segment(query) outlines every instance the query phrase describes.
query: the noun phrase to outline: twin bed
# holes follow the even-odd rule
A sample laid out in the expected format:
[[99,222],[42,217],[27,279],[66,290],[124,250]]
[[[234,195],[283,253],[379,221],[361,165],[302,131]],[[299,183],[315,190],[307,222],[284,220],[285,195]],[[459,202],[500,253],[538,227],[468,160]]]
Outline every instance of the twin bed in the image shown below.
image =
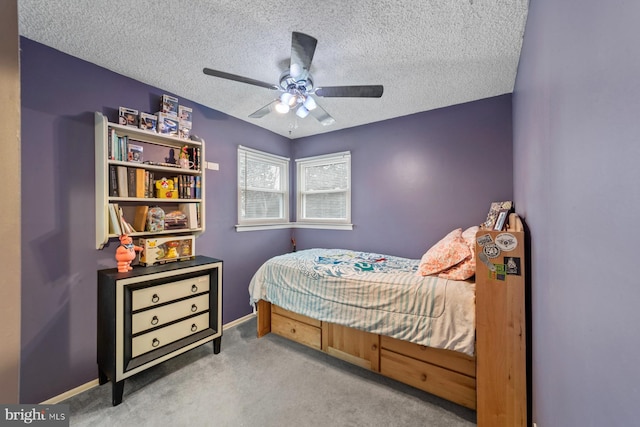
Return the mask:
[[[454,280],[433,275],[421,276],[421,260],[403,258],[384,254],[338,249],[310,249],[274,257],[261,266],[252,279],[249,288],[250,302],[258,307],[258,337],[273,332],[477,411],[479,425],[525,425],[526,409],[522,411],[522,395],[519,391],[516,398],[504,396],[512,390],[513,377],[521,378],[525,369],[518,364],[518,372],[513,371],[511,356],[499,355],[512,350],[495,346],[508,346],[514,330],[511,283],[518,278],[504,276],[500,288],[489,284],[485,290],[477,292],[475,279]],[[487,286],[485,277],[491,277],[487,269],[490,263],[478,263],[483,275],[477,286]],[[497,312],[495,304],[502,300],[509,301],[507,308],[499,308],[504,313]],[[477,380],[483,376],[488,379],[484,393]],[[480,231],[479,234],[496,236],[496,232]],[[475,238],[471,257],[476,258]],[[509,416],[517,405],[519,414]],[[506,376],[500,376],[506,366]]]

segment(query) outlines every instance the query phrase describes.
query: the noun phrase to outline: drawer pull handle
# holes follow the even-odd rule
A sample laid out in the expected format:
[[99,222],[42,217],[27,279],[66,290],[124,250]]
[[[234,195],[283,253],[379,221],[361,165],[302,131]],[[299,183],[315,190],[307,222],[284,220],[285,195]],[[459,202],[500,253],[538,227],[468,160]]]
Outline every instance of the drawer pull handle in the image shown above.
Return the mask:
[[158,324],[159,320],[157,316],[153,316],[153,317],[150,323],[153,325],[154,325]]
[[292,328],[291,331],[292,334],[295,334],[296,333],[296,329],[294,328]]
[[158,339],[156,338],[154,338],[152,342],[152,346],[154,347],[158,347],[160,343]]
[[191,291],[194,293],[198,291],[198,288],[194,283],[191,288]]
[[191,329],[192,333],[193,332],[197,331],[198,328],[196,324],[192,324]]
[[376,351],[377,350],[377,346],[378,345],[374,344],[371,346],[371,350],[373,351]]
[[426,382],[427,378],[427,375],[426,374],[422,374],[421,376],[421,380],[422,382]]
[[191,308],[191,312],[196,312],[198,309],[199,308],[195,305],[197,304],[192,304]]
[[159,300],[159,296],[157,294],[153,294],[152,298],[152,302],[155,303],[157,303]]

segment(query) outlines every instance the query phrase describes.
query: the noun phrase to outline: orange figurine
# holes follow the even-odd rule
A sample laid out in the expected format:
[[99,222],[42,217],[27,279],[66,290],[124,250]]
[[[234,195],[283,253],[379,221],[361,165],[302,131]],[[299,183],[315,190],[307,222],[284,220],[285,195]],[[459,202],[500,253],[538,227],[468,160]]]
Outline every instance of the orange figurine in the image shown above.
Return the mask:
[[115,257],[117,261],[118,272],[127,272],[132,270],[131,263],[136,257],[136,251],[141,251],[144,249],[142,247],[134,245],[132,238],[125,234],[119,236],[121,244],[117,249]]

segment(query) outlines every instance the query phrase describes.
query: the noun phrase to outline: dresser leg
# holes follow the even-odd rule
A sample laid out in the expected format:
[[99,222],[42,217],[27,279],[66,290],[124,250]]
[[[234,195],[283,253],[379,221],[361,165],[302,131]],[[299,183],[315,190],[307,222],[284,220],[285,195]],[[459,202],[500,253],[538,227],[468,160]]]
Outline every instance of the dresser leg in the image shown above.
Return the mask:
[[216,354],[220,353],[221,349],[221,338],[223,337],[218,337],[213,340],[213,344],[214,354]]
[[99,381],[99,385],[103,385],[107,383],[109,380],[106,374],[98,366]]
[[112,405],[115,406],[119,405],[122,402],[124,386],[124,380],[122,380],[118,382],[114,382],[112,388]]

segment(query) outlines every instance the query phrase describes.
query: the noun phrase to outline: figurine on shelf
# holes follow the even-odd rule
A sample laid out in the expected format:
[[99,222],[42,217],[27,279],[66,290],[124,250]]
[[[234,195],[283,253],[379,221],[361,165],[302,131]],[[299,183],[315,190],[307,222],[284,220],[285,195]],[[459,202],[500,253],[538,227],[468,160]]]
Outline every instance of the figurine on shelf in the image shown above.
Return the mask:
[[118,272],[127,272],[132,270],[131,263],[136,257],[136,251],[142,251],[143,248],[139,246],[135,246],[131,237],[125,234],[123,234],[119,237],[121,245],[117,248],[115,257],[117,261]]

